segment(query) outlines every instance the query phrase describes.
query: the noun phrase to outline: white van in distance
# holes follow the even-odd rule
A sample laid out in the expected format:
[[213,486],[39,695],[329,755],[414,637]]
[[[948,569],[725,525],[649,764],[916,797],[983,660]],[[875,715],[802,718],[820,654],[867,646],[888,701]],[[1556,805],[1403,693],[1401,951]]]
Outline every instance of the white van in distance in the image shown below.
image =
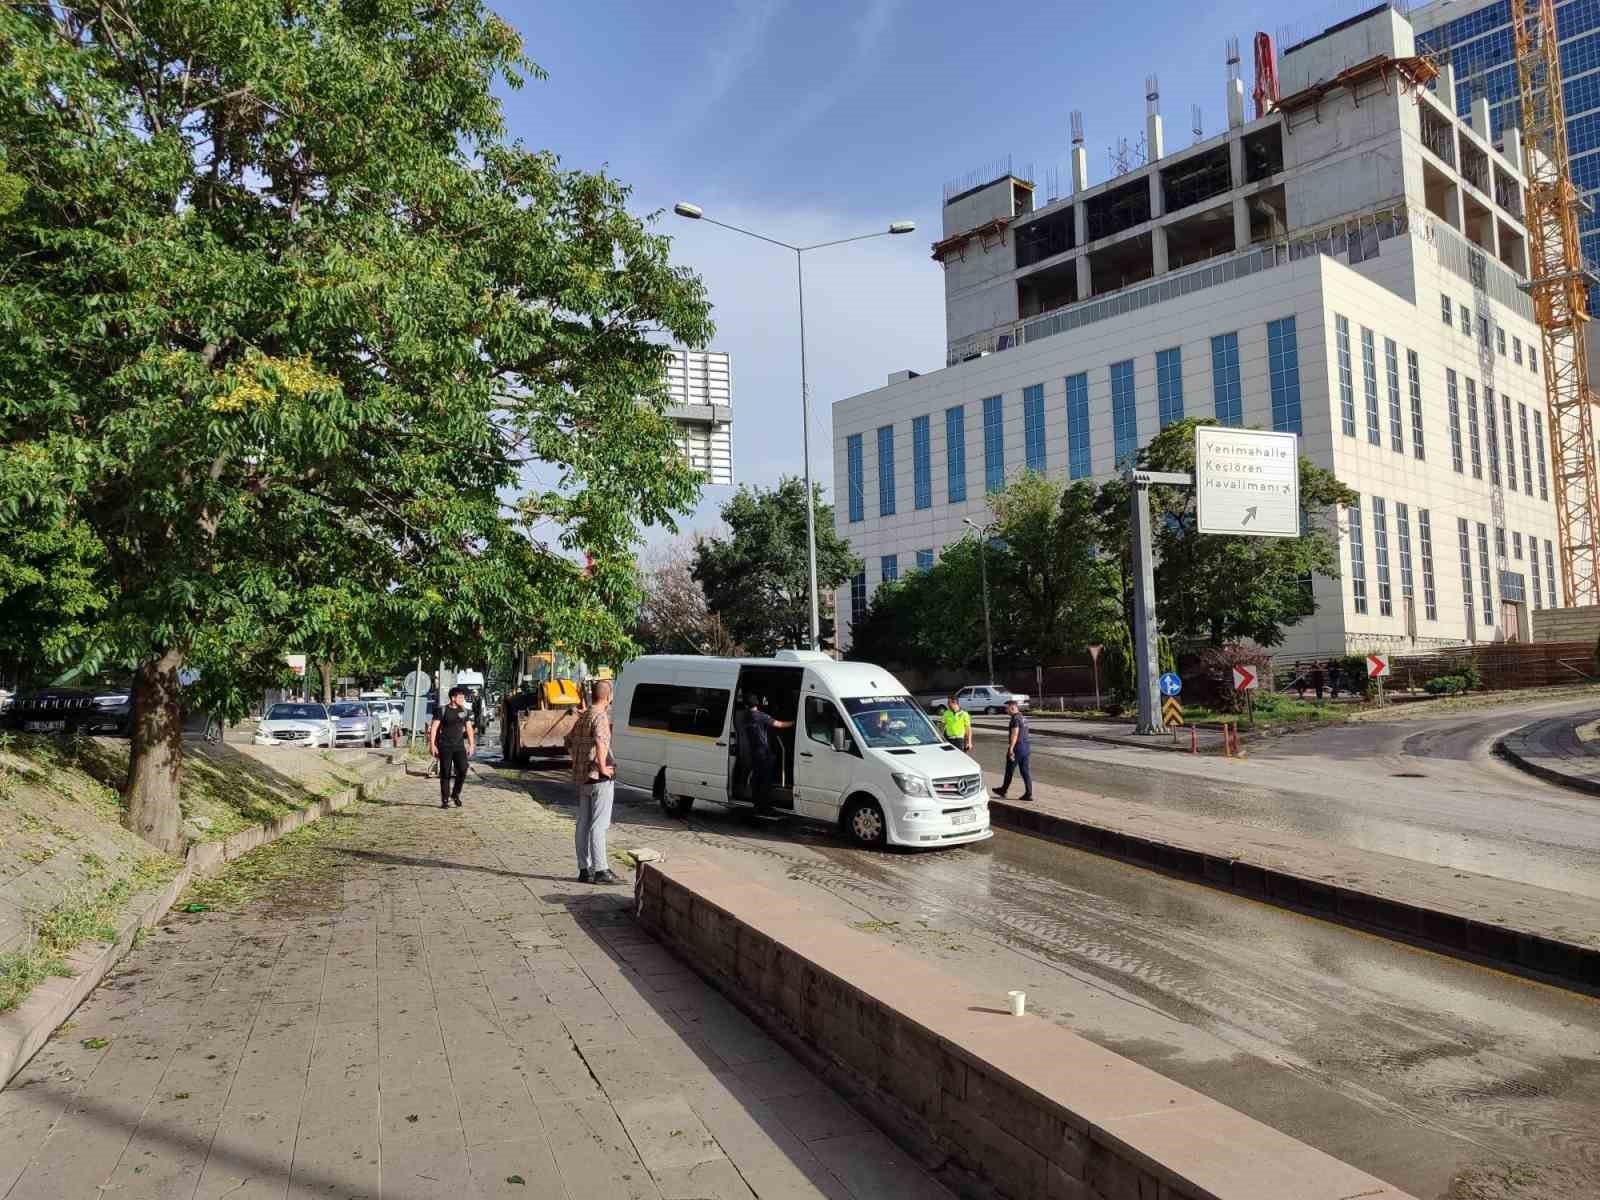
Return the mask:
[[776,777],[770,798],[774,809],[838,826],[859,845],[929,847],[961,844],[991,838],[987,796],[980,765],[939,736],[907,689],[884,669],[867,664],[835,661],[821,652],[787,650],[770,659],[738,659],[691,656],[645,656],[625,666],[613,702],[613,751],[619,783],[652,791],[668,814],[684,816],[697,798],[727,805],[749,806],[747,785],[736,777],[735,715],[750,696],[764,699],[763,709],[778,720],[795,722],[792,729],[773,731]]

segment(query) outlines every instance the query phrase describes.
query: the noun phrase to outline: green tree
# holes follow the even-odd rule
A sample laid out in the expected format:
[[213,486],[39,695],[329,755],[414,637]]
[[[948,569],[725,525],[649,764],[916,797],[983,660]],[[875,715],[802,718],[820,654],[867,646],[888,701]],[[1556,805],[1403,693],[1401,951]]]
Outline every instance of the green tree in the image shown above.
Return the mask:
[[[1160,627],[1180,651],[1247,640],[1266,648],[1282,643],[1285,628],[1316,611],[1308,581],[1312,576],[1339,577],[1340,561],[1335,522],[1340,508],[1356,501],[1356,494],[1333,475],[1302,457],[1299,462],[1299,486],[1305,533],[1295,539],[1202,535],[1196,532],[1194,490],[1159,486],[1149,492],[1156,558],[1155,587]],[[1103,484],[1096,501],[1104,545],[1120,547],[1124,619],[1132,626],[1132,579],[1127,485],[1119,479]],[[1164,428],[1138,455],[1138,466],[1154,471],[1193,472],[1195,425],[1216,423],[1209,419],[1189,419]]]
[[[104,606],[80,605],[71,653],[87,664],[131,668],[135,678],[128,825],[160,847],[179,848],[180,668],[199,668],[202,705],[277,672],[276,661],[338,618],[367,657],[479,658],[486,638],[557,640],[599,658],[622,650],[639,595],[631,548],[639,524],[668,523],[694,499],[698,481],[676,454],[665,406],[661,336],[701,345],[712,329],[701,283],[668,261],[668,243],[626,212],[627,190],[608,176],[563,169],[553,156],[507,142],[495,88],[538,75],[513,30],[476,0],[295,0],[23,0],[0,8],[0,391],[0,544],[54,529],[60,555],[91,575]],[[35,585],[8,592],[52,655],[70,654]],[[509,509],[501,497],[531,483],[535,490]],[[584,549],[596,558],[592,577],[572,561]]]
[[[767,655],[782,647],[803,647],[809,640],[810,619],[804,482],[797,478],[784,476],[772,490],[744,486],[720,509],[729,537],[701,537],[696,544],[693,575],[704,590],[706,602],[734,640],[755,655]],[[819,593],[828,593],[839,587],[862,566],[835,529],[831,506],[822,501],[820,486],[815,495],[815,524]],[[821,613],[823,645],[831,645],[834,635],[832,619]]]
[[[900,666],[930,666],[977,670],[986,662],[981,587],[980,545],[976,537],[968,537],[946,547],[933,567],[911,572],[876,588],[864,619],[852,625],[849,659]],[[1006,646],[1000,639],[1011,623],[1001,620],[995,621],[997,656]]]

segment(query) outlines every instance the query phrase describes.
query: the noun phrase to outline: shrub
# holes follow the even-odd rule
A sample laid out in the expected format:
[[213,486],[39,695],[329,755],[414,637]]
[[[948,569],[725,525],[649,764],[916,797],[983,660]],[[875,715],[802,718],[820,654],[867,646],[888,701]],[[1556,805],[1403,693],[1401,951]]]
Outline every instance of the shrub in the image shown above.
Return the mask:
[[1342,690],[1368,698],[1372,697],[1376,690],[1376,681],[1370,678],[1367,673],[1366,654],[1349,654],[1339,657],[1335,660],[1340,669]]
[[1469,659],[1462,664],[1456,673],[1463,681],[1463,690],[1482,690],[1484,686],[1482,675],[1475,661]]
[[1422,689],[1430,695],[1455,695],[1467,690],[1469,686],[1468,682],[1462,675],[1456,674],[1436,676],[1426,681]]

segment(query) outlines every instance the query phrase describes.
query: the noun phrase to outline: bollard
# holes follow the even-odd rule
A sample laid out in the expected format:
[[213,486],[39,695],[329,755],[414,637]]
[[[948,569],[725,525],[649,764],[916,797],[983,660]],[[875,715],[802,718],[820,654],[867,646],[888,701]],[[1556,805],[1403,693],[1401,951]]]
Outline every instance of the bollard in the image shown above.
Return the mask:
[[1191,754],[1197,754],[1197,729],[1191,725]]
[[1224,751],[1225,757],[1232,757],[1232,741],[1230,732],[1232,727],[1228,722],[1223,724]]

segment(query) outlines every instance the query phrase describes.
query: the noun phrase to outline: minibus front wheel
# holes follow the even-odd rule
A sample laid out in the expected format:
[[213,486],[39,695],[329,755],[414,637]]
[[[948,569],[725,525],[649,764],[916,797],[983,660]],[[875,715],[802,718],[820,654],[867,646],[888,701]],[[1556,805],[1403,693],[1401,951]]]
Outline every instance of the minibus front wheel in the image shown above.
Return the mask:
[[666,769],[663,768],[656,777],[652,790],[655,798],[665,814],[675,818],[687,818],[693,804],[693,797],[668,795],[666,788]]
[[875,800],[867,796],[853,798],[844,811],[842,822],[845,831],[852,841],[861,847],[874,848],[885,846],[887,839],[887,825],[882,809]]

